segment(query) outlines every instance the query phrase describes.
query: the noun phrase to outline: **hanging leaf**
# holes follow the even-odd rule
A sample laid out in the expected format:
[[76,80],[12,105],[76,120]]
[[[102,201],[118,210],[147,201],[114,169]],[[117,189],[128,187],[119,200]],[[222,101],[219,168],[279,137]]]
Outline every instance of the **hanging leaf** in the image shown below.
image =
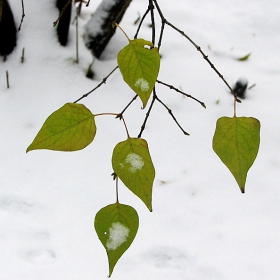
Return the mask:
[[141,99],[143,104],[143,108],[145,107],[148,101],[155,84],[158,75],[160,64],[160,56],[157,48],[146,48],[145,46],[153,47],[152,43],[143,39],[135,39],[133,40],[129,40],[129,44],[120,51],[117,58],[118,60],[118,65],[123,77],[124,81],[131,87],[134,92],[138,94]]
[[103,208],[96,214],[94,224],[95,229],[98,236],[101,242],[105,248],[107,253],[109,265],[109,277],[110,277],[117,262],[126,250],[129,248],[135,237],[138,229],[139,224],[139,220],[138,215],[135,209],[130,206],[121,204],[117,202],[117,203],[109,205]]
[[94,119],[94,115],[82,104],[68,103],[53,113],[48,117],[40,130],[35,138],[31,144],[27,149],[27,152],[38,149],[44,149],[62,151],[73,151],[80,150],[84,148],[92,142],[95,136],[96,132],[96,127]]
[[236,117],[231,118],[227,117],[223,117],[217,120],[216,129],[213,139],[213,149],[220,158],[223,163],[227,166],[235,178],[243,194],[245,191],[245,184],[248,171],[252,165],[257,155],[260,141],[260,123],[256,118]]
[[143,139],[137,138],[129,138],[115,146],[112,157],[112,162],[113,170],[124,184],[130,190],[143,201],[150,211],[152,211],[152,189],[153,183],[155,176],[155,171],[150,155],[147,142]]

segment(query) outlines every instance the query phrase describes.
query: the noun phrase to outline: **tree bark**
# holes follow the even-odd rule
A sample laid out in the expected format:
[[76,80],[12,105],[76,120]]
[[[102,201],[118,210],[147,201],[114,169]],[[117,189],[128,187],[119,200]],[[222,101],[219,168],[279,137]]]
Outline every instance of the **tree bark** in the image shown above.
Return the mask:
[[85,31],[85,41],[86,45],[92,52],[95,57],[99,58],[112,37],[115,33],[116,28],[111,25],[115,20],[118,24],[120,22],[129,4],[133,0],[103,0],[95,12],[93,16],[89,21],[86,26]]
[[6,57],[6,55],[10,54],[13,50],[16,45],[17,33],[17,29],[15,25],[14,19],[12,11],[8,2],[8,0],[0,0],[0,55]]

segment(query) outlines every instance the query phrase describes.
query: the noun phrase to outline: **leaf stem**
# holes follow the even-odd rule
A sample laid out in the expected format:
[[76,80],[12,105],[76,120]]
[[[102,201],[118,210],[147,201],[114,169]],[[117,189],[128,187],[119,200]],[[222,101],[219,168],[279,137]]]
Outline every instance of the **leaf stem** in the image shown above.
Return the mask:
[[119,199],[118,190],[118,177],[116,177],[116,203],[119,203]]
[[112,116],[116,116],[116,118],[120,118],[123,122],[126,132],[128,138],[130,138],[130,137],[126,123],[123,116],[121,115],[120,117],[120,114],[114,113],[100,113],[98,114],[94,114],[94,117],[101,116],[107,116],[105,115],[109,116],[107,115]]
[[117,22],[113,22],[113,24],[121,30],[128,40],[129,42],[130,40],[128,36],[125,32]]

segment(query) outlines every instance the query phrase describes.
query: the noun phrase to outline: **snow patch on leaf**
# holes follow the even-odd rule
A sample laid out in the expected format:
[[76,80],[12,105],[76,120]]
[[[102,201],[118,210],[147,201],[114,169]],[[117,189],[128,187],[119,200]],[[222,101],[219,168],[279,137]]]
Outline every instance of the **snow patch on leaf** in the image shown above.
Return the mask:
[[128,154],[125,160],[126,163],[130,164],[129,171],[133,173],[134,173],[139,170],[141,170],[144,165],[144,163],[143,158],[139,155],[135,153],[131,153],[129,154]]
[[143,78],[139,78],[135,83],[135,87],[140,88],[141,91],[143,92],[147,92],[149,90],[150,86],[148,82],[148,81]]
[[106,244],[106,248],[109,250],[115,250],[125,242],[126,242],[127,239],[129,235],[129,229],[120,223],[118,222],[115,223],[114,222],[109,230],[109,238]]

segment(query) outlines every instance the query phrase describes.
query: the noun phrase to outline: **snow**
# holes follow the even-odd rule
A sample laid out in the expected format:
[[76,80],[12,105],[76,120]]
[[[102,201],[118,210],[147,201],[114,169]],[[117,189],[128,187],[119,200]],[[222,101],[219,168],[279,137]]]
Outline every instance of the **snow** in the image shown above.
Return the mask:
[[150,86],[148,82],[148,81],[143,78],[139,78],[135,83],[135,87],[137,88],[141,88],[139,89],[143,92],[147,92],[149,90]]
[[111,7],[115,5],[115,1],[113,0],[105,0],[104,2],[103,0],[96,10],[91,18],[85,26],[85,43],[88,44],[90,43],[91,36],[93,38],[95,38],[97,34],[102,33],[100,30],[101,25],[102,26],[103,21],[107,16],[109,10],[110,12]]
[[131,173],[135,173],[136,171],[141,170],[144,165],[144,163],[143,158],[139,155],[135,153],[132,153],[128,154],[125,160],[126,163],[129,164],[129,168],[128,169]]
[[127,239],[129,235],[129,229],[120,223],[118,222],[114,223],[113,223],[109,230],[109,235],[108,239],[106,243],[106,246],[108,250],[115,250],[123,244]]
[[[259,118],[261,125],[261,142],[259,154],[248,175],[245,195],[241,193],[233,177],[212,150],[212,142],[216,121],[220,116],[233,116],[233,98],[228,89],[196,50],[183,36],[166,26],[161,48],[161,65],[159,79],[203,101],[206,105],[206,111],[200,104],[161,85],[157,85],[157,94],[172,110],[178,121],[191,136],[184,136],[164,107],[156,101],[142,136],[148,143],[156,174],[153,190],[153,213],[149,212],[143,202],[119,183],[119,202],[133,206],[139,214],[140,226],[134,241],[118,262],[112,275],[113,279],[237,280],[278,280],[280,273],[280,190],[279,83],[280,41],[279,24],[280,2],[275,0],[221,1],[192,0],[166,1],[158,0],[166,19],[188,34],[204,51],[232,87],[241,76],[248,80],[247,96],[237,107],[237,115]],[[95,87],[117,65],[116,54],[128,41],[118,30],[101,58],[93,62],[94,80],[86,79],[85,73],[92,60],[91,54],[84,45],[83,37],[84,27],[101,0],[91,1],[89,9],[83,6],[79,24],[81,31],[79,37],[80,63],[75,64],[75,24],[70,27],[69,44],[64,48],[59,45],[52,24],[59,15],[54,1],[25,1],[25,16],[16,47],[5,63],[0,61],[0,110],[1,114],[0,163],[0,280],[72,280],[107,279],[108,266],[106,253],[93,228],[94,215],[103,207],[116,201],[111,162],[112,152],[117,143],[126,140],[126,132],[122,123],[109,116],[96,118],[97,132],[93,143],[79,152],[67,153],[41,150],[24,153],[48,116],[67,102],[72,102]],[[116,70],[99,89],[81,101],[94,114],[113,112],[118,114],[135,95]],[[139,97],[125,113],[124,117],[131,137],[137,137],[148,109],[142,110]],[[148,5],[139,0],[133,0],[120,24],[131,39],[136,31],[135,20],[140,12],[142,16]],[[9,0],[18,26],[21,18],[21,3],[17,0]],[[151,31],[146,20],[138,38],[151,39]],[[237,61],[248,53],[252,53],[248,61]],[[6,70],[9,74],[10,89],[6,89]],[[25,47],[25,62],[19,61]]]

